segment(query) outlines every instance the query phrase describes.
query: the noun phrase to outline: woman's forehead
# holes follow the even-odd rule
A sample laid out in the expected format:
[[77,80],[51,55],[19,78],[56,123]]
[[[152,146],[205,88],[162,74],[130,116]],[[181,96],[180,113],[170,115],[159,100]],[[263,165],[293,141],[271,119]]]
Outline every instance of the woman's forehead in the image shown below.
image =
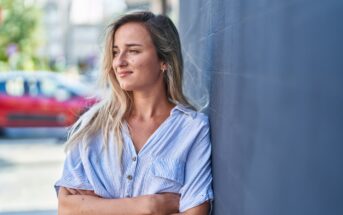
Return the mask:
[[131,22],[123,25],[118,28],[114,34],[114,44],[141,44],[150,43],[152,42],[150,34],[146,28],[142,23],[135,22]]

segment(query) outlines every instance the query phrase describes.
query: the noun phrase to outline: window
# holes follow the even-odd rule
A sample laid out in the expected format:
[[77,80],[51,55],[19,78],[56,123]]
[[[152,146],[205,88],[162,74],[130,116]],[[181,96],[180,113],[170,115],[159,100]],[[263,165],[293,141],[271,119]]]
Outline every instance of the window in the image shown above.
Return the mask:
[[5,90],[8,95],[15,96],[23,96],[25,93],[24,85],[24,81],[23,78],[19,77],[17,77],[6,81],[5,84]]
[[57,86],[56,82],[52,81],[54,80],[46,79],[42,79],[40,82],[40,87],[41,93],[43,96],[50,97],[54,97],[55,95],[55,93],[58,87]]

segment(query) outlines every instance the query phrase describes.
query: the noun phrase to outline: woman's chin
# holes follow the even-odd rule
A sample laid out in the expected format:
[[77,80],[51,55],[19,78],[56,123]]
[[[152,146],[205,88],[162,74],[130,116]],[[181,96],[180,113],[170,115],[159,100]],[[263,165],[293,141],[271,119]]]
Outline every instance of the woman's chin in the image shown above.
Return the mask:
[[121,89],[125,91],[133,91],[134,89],[134,87],[130,85],[126,84],[120,84]]

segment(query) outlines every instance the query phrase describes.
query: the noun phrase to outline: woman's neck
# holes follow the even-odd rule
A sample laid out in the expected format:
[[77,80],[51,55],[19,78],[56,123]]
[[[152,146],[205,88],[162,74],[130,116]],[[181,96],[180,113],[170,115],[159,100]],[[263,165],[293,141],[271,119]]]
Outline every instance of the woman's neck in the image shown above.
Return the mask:
[[133,108],[130,117],[133,117],[138,118],[142,120],[147,120],[165,115],[169,115],[171,110],[175,105],[169,101],[165,92],[161,91],[156,91],[152,93],[142,93],[134,92],[133,95]]

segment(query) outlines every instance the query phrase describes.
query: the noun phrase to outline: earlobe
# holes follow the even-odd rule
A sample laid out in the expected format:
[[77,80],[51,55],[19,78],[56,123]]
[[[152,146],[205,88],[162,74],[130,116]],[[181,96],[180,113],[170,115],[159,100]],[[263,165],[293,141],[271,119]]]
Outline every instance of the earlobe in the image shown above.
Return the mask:
[[161,65],[161,71],[164,73],[167,69],[167,64],[164,62],[162,62]]

